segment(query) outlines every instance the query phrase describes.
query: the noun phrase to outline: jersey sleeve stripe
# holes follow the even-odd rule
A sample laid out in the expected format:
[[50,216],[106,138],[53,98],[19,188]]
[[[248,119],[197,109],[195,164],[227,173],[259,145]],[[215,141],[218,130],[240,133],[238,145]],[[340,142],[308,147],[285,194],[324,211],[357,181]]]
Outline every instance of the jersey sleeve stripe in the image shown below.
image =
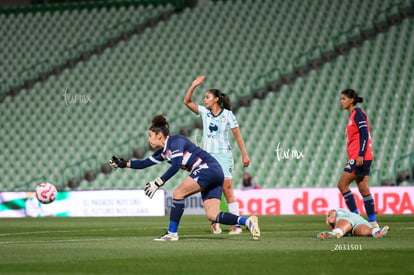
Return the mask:
[[162,162],[156,159],[152,156],[150,156],[149,159],[153,162],[158,164]]
[[182,157],[183,155],[183,153],[178,153],[171,155],[171,158]]

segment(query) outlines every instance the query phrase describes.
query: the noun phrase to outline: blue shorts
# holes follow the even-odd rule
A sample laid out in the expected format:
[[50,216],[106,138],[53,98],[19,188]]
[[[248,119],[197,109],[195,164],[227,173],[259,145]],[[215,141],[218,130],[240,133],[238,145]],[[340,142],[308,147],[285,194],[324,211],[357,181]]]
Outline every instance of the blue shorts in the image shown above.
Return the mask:
[[365,160],[363,164],[363,166],[356,166],[356,160],[352,159],[348,160],[345,166],[344,171],[350,173],[354,174],[359,177],[369,176],[370,172],[370,169],[372,161],[370,160]]
[[197,168],[192,171],[189,176],[195,180],[204,190],[201,193],[202,200],[204,201],[211,198],[216,198],[221,200],[223,183],[224,181],[224,176],[223,171],[221,167],[218,163],[204,163]]
[[210,153],[219,163],[221,166],[223,170],[224,176],[227,179],[231,179],[233,178],[234,164],[233,156],[231,151],[224,153]]

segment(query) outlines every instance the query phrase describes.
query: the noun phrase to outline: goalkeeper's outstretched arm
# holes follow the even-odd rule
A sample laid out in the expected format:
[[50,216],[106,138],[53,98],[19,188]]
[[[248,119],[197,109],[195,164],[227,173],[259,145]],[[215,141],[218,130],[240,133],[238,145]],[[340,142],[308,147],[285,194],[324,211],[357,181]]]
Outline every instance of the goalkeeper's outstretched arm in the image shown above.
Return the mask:
[[114,156],[112,158],[109,162],[113,169],[116,170],[119,168],[143,169],[159,163],[163,161],[162,160],[157,158],[155,155],[143,160],[125,160],[125,159]]

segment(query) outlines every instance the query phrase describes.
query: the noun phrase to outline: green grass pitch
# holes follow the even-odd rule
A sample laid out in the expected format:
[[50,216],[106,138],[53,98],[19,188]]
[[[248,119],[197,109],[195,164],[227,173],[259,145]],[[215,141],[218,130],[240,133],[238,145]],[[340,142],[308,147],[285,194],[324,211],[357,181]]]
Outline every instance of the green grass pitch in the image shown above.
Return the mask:
[[[377,218],[382,225],[388,224],[391,229],[384,239],[375,239],[367,237],[347,237],[336,240],[317,240],[316,233],[326,230],[323,216],[260,216],[259,221],[262,233],[261,241],[253,241],[250,233],[245,230],[241,235],[228,235],[226,231],[220,235],[212,235],[209,231],[209,224],[204,216],[183,215],[180,227],[180,242],[156,242],[151,239],[164,233],[168,224],[168,217],[66,218],[40,218],[0,219],[0,274],[7,274],[60,274],[64,273],[91,274],[283,274],[414,274],[414,215],[382,215]],[[223,225],[223,231],[229,228]]]

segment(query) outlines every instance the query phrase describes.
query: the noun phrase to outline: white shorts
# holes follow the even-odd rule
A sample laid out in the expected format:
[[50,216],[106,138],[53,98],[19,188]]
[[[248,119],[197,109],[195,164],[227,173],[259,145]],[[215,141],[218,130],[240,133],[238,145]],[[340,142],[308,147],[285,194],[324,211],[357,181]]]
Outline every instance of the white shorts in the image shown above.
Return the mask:
[[232,153],[231,151],[227,153],[209,153],[218,161],[222,168],[224,173],[224,178],[227,179],[231,179],[233,178],[234,162]]

